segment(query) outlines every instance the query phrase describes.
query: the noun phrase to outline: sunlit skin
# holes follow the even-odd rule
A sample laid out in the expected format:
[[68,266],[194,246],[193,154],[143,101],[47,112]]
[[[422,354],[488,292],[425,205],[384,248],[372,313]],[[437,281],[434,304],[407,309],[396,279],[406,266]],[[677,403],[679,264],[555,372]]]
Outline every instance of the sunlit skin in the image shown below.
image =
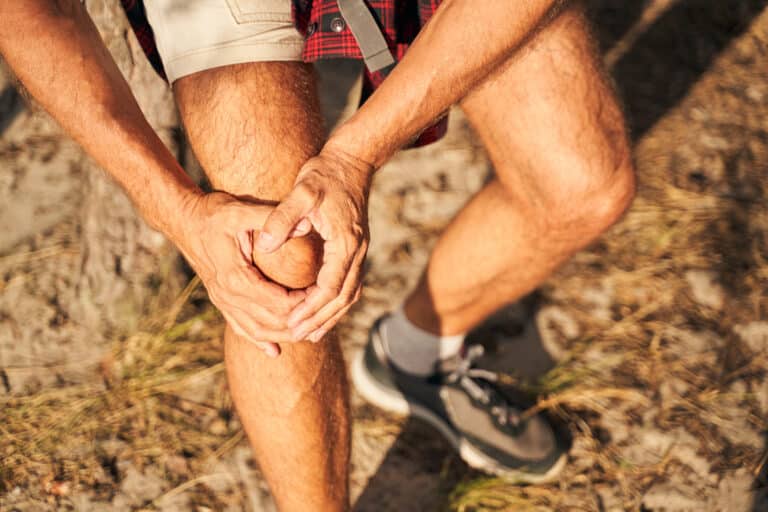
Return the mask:
[[[319,344],[286,343],[280,344],[281,357],[271,359],[231,327],[225,331],[225,360],[230,390],[241,420],[273,495],[281,510],[343,510],[348,501],[347,478],[349,452],[349,422],[345,368],[338,340],[330,335]],[[174,83],[173,88],[188,140],[213,187],[259,203],[272,204],[285,196],[291,189],[301,164],[317,151],[322,141],[323,129],[315,88],[307,86],[315,80],[311,66],[295,63],[254,63],[217,68],[184,77]],[[317,264],[317,234],[291,239],[282,250],[268,255],[255,253],[254,260],[272,280],[294,287],[310,280]]]
[[[460,212],[437,243],[421,282],[405,303],[411,321],[436,334],[461,333],[482,321],[489,313],[534,288],[573,253],[590,242],[620,217],[634,194],[633,170],[622,116],[592,44],[581,8],[552,0],[520,2],[478,2],[474,0],[446,0],[393,73],[365,105],[324,142],[311,67],[296,63],[254,63],[214,69],[181,78],[173,87],[190,143],[217,192],[205,194],[189,179],[147,123],[79,0],[31,0],[0,3],[0,52],[29,91],[124,189],[146,220],[174,242],[200,276],[212,300],[226,318],[225,357],[230,388],[242,422],[281,511],[348,509],[349,420],[346,377],[339,343],[329,332],[359,296],[368,236],[367,200],[373,173],[401,147],[452,105],[459,102],[488,150],[497,175]],[[305,290],[277,285],[295,276],[268,269],[267,257],[314,266],[291,241],[277,254],[277,248],[310,225],[323,240],[322,264],[316,280]],[[263,240],[262,246],[254,256],[253,240]]]
[[[252,252],[253,261],[264,276],[289,289],[304,289],[312,285],[316,282],[318,272],[322,263],[322,240],[317,233],[313,232],[305,236],[291,238],[275,252],[265,253],[254,248]],[[258,237],[258,231],[253,234]]]

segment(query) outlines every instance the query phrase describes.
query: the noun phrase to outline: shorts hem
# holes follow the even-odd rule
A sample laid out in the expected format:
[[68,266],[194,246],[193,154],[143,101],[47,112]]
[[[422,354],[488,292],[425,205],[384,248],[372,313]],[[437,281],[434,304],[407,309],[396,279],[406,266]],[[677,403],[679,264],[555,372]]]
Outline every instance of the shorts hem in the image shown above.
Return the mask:
[[304,62],[303,55],[304,46],[303,42],[264,43],[266,42],[225,46],[218,46],[189,53],[167,60],[164,64],[169,83],[173,84],[175,80],[194,73],[228,65],[240,64],[252,62],[287,61]]

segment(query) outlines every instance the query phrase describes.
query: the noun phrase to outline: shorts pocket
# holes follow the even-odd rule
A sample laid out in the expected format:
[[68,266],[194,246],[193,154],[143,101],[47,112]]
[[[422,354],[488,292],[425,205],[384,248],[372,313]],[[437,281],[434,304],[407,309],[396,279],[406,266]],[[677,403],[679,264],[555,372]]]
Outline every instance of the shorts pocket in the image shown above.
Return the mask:
[[291,10],[291,0],[226,0],[233,17],[238,24],[245,24],[259,22],[282,24],[286,23],[293,24],[293,20]]

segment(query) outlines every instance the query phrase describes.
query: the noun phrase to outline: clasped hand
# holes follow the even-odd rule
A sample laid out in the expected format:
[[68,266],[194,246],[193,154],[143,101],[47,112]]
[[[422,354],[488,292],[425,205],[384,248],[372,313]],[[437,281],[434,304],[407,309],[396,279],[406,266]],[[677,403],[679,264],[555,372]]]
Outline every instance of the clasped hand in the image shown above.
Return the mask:
[[305,340],[318,341],[331,329],[360,297],[362,284],[362,269],[369,242],[367,208],[372,172],[371,166],[340,152],[326,149],[319,155],[309,160],[299,172],[293,190],[269,215],[258,237],[256,249],[267,253],[277,250],[289,237],[293,231],[309,224],[323,239],[323,260],[315,284],[306,289],[306,294],[292,310],[286,321],[293,341]]
[[[293,189],[277,207],[244,202],[226,193],[216,192],[196,197],[186,208],[186,229],[177,244],[204,284],[210,297],[236,334],[254,343],[272,357],[280,353],[279,344],[305,340],[318,341],[330,330],[360,297],[362,269],[368,245],[367,201],[372,173],[370,167],[341,154],[325,151],[308,161],[299,172]],[[316,282],[305,290],[289,290],[268,279],[254,264],[253,249],[268,254],[278,250],[289,238],[304,235],[312,229],[319,234],[323,242],[323,258]]]

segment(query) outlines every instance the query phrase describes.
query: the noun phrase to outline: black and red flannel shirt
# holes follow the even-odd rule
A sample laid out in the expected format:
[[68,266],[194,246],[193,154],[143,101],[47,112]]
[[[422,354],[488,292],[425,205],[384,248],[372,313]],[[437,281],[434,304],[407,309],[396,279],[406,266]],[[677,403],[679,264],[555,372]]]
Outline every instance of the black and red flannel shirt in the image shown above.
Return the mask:
[[[349,27],[337,32],[332,29],[332,24],[341,17],[336,0],[293,0],[293,14],[296,27],[306,40],[303,56],[304,62],[313,62],[320,59],[339,58],[363,59],[360,50]],[[365,0],[377,21],[396,61],[400,60],[424,24],[428,21],[440,4],[442,0]],[[147,20],[142,0],[120,0],[139,42],[153,67],[165,79],[164,71],[151,28]],[[443,117],[422,133],[415,142],[414,146],[422,146],[438,140],[445,134],[447,127],[447,117]],[[390,66],[374,73],[365,72],[361,105],[382,82],[394,67]]]

